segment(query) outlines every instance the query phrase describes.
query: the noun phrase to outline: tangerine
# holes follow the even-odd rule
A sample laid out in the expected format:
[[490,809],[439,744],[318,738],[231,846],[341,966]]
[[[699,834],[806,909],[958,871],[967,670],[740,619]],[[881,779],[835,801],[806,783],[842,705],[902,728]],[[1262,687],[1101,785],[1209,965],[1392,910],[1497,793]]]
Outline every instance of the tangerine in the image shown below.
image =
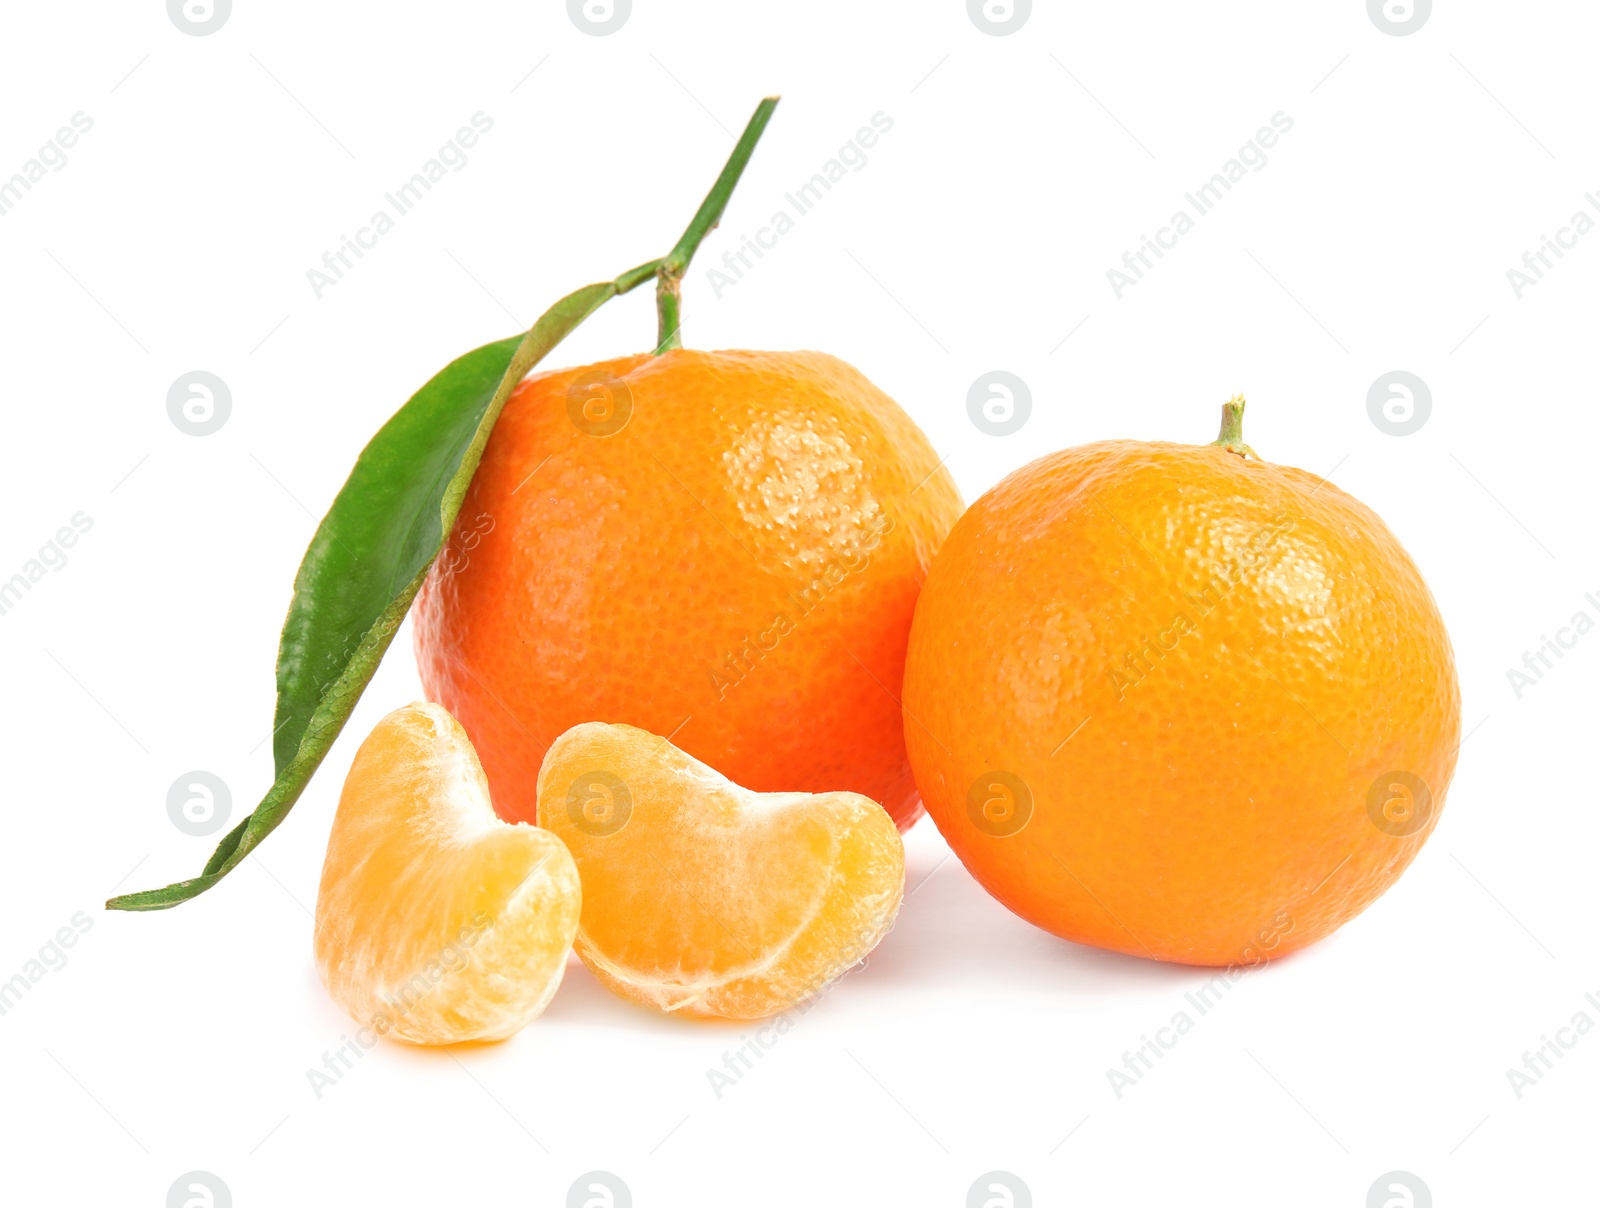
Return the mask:
[[912,612],[927,567],[962,506],[955,486],[922,433],[902,409],[848,364],[820,353],[674,350],[535,375],[517,387],[496,424],[449,541],[418,597],[414,616],[417,659],[426,694],[456,715],[477,747],[502,818],[532,821],[539,768],[552,741],[575,724],[597,720],[627,723],[664,735],[741,784],[761,791],[851,790],[875,799],[904,827],[921,813],[901,731],[898,697]]
[[1461,707],[1451,645],[1437,606],[1415,564],[1376,514],[1323,478],[1260,460],[1241,441],[1242,398],[1225,405],[1223,435],[1213,447],[1111,440],[1057,452],[1020,469],[980,498],[956,524],[925,582],[912,627],[903,694],[907,745],[926,807],[952,848],[988,891],[1024,918],[1067,939],[1158,959],[1201,965],[1256,964],[1315,942],[1364,909],[1403,873],[1436,825],[1455,766]]

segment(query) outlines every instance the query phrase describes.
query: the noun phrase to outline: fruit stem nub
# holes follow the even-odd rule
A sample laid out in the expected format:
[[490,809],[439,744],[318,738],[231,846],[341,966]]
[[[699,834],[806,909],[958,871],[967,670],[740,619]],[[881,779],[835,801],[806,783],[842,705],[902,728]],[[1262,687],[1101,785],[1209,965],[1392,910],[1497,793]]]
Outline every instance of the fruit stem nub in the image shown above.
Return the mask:
[[681,346],[680,329],[681,324],[680,305],[681,279],[701,241],[719,222],[733,191],[778,103],[780,97],[772,96],[763,99],[758,105],[719,176],[676,245],[656,268],[657,286],[658,337],[657,354]]
[[1242,425],[1245,402],[1243,395],[1237,395],[1222,405],[1222,415],[1219,436],[1211,445],[1242,456],[1254,457],[1260,461],[1259,455],[1242,439]]

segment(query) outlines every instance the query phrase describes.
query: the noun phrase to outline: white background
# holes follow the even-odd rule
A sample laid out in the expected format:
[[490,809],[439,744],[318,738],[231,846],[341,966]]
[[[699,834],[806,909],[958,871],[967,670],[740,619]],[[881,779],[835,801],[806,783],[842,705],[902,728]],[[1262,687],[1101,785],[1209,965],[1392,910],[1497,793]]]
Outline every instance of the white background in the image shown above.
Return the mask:
[[[94,526],[0,623],[6,804],[0,859],[0,980],[20,971],[78,910],[93,927],[0,1021],[5,1202],[160,1206],[180,1172],[214,1171],[242,1205],[559,1204],[582,1171],[615,1171],[643,1205],[960,1205],[982,1171],[1014,1171],[1039,1204],[1361,1205],[1384,1171],[1414,1172],[1441,1206],[1591,1202],[1600,1034],[1590,1033],[1519,1100],[1505,1073],[1581,1010],[1596,1022],[1594,690],[1600,635],[1590,635],[1518,700],[1506,671],[1600,592],[1595,538],[1597,232],[1517,299],[1505,273],[1600,190],[1592,75],[1600,18],[1593,5],[1442,0],[1419,33],[1386,36],[1357,1],[1038,5],[1019,33],[986,36],[956,0],[636,3],[626,27],[603,39],[579,32],[558,0],[437,4],[240,0],[217,34],[185,36],[156,1],[6,5],[0,37],[0,179],[82,110],[94,127],[0,222],[0,345],[4,359],[0,578],[10,577],[80,510]],[[506,1044],[438,1053],[384,1042],[318,1100],[305,1076],[352,1026],[320,988],[311,957],[311,906],[338,788],[356,745],[381,715],[420,693],[405,631],[290,821],[215,891],[166,914],[105,914],[104,897],[197,873],[215,840],[182,835],[166,818],[167,786],[191,768],[222,776],[238,819],[269,784],[275,641],[302,550],[365,439],[430,374],[468,347],[513,333],[562,293],[667,251],[761,95],[785,96],[728,213],[686,281],[686,342],[697,347],[822,348],[854,363],[904,405],[944,455],[968,500],[1042,452],[1105,437],[1209,441],[1222,399],[1243,391],[1256,450],[1331,478],[1385,516],[1429,578],[1457,647],[1468,736],[1442,824],[1405,878],[1336,937],[1244,981],[1120,1100],[1105,1073],[1171,1017],[1208,973],[1079,948],[1031,928],[985,896],[924,821],[908,835],[908,899],[891,936],[718,1099],[705,1073],[753,1030],[660,1019],[613,998],[575,964],[546,1016]],[[704,271],[880,110],[894,129],[737,287],[714,299]],[[494,129],[341,283],[316,299],[305,273],[480,109]],[[1105,274],[1280,109],[1294,129],[1143,281],[1118,301]],[[577,363],[647,347],[655,320],[643,289],[584,326],[551,363]],[[1035,412],[1013,437],[982,436],[965,415],[967,386],[1000,367],[1031,385]],[[220,374],[234,398],[226,427],[195,439],[167,419],[167,386],[192,368]],[[1386,436],[1367,417],[1368,385],[1398,367],[1429,383],[1434,412],[1415,436]]]

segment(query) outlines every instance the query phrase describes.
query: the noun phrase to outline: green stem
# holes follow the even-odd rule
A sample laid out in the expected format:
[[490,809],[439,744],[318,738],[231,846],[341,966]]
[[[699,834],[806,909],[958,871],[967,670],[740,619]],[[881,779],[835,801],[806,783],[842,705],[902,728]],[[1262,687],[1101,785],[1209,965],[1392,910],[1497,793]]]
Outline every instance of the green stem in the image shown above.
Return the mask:
[[1242,430],[1243,415],[1246,403],[1243,395],[1238,395],[1223,404],[1220,430],[1218,439],[1210,443],[1215,447],[1220,447],[1237,455],[1254,457],[1260,460],[1259,455],[1247,444],[1243,443]]
[[681,280],[700,243],[718,223],[741,176],[779,101],[777,95],[763,99],[758,105],[719,176],[676,245],[657,267],[658,354],[681,346]]
[[618,295],[625,294],[656,277],[657,273],[662,262],[658,260],[652,260],[634,268],[618,276],[614,283]]
[[681,347],[681,275],[671,275],[658,268],[656,298],[658,321],[658,342],[654,355],[659,355],[669,350]]

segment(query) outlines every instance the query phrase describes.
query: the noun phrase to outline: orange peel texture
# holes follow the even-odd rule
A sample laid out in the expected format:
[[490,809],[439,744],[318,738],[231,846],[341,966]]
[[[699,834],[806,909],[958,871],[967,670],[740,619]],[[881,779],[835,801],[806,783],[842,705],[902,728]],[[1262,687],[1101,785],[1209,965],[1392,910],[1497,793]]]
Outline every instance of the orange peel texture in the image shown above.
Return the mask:
[[483,760],[498,810],[507,820],[533,820],[538,770],[551,741],[574,725],[603,718],[671,736],[681,748],[758,792],[851,790],[876,800],[904,827],[921,814],[900,725],[899,694],[911,616],[929,563],[962,506],[953,482],[921,431],[898,405],[851,366],[821,353],[678,350],[538,374],[515,389],[496,425],[449,540],[414,609],[416,653],[425,692],[459,717]]
[[1460,743],[1460,699],[1452,651],[1439,611],[1415,564],[1372,510],[1317,476],[1213,447],[1113,441],[1056,452],[1017,471],[973,504],[950,534],[925,583],[912,630],[904,688],[905,734],[924,803],[950,845],[987,890],[1023,917],[1067,939],[1153,958],[1202,965],[1248,965],[1286,954],[1329,934],[1376,899],[1406,869],[1438,822]]

